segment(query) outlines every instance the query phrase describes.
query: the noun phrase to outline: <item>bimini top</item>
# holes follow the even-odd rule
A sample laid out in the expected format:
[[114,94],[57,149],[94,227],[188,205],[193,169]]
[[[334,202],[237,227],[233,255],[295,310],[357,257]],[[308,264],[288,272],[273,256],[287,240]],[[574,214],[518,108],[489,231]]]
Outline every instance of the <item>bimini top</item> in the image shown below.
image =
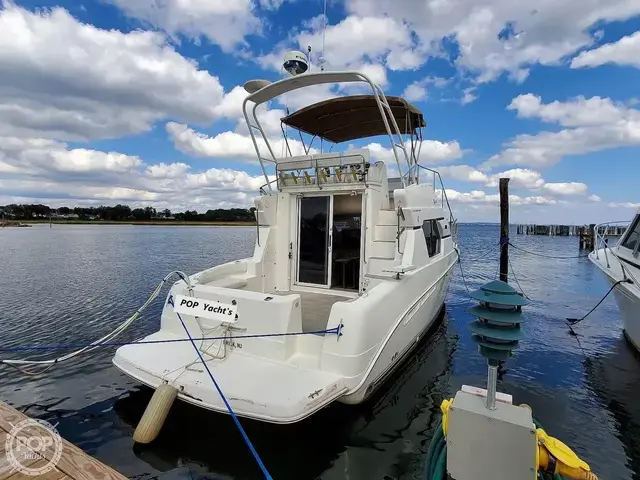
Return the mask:
[[[375,97],[371,95],[360,95],[335,98],[323,101],[306,107],[281,119],[283,123],[304,132],[332,142],[337,143],[379,135],[386,135],[387,131]],[[418,129],[426,125],[422,113],[415,107],[402,98],[387,96],[387,101],[392,111],[401,133],[412,134]]]

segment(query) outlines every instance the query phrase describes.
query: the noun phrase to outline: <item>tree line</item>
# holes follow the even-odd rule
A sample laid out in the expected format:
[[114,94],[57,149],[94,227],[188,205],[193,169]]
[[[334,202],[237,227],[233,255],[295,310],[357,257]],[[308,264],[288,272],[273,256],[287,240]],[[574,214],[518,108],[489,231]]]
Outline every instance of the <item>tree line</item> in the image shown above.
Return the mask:
[[87,220],[120,221],[134,220],[139,221],[163,220],[223,222],[245,221],[255,221],[253,209],[242,209],[238,208],[226,209],[211,209],[199,214],[196,210],[181,212],[173,212],[169,209],[157,210],[153,207],[135,208],[120,204],[113,206],[83,207],[66,207],[52,208],[46,205],[38,204],[13,204],[0,207],[0,220],[3,216],[8,219],[24,220],[57,218]]

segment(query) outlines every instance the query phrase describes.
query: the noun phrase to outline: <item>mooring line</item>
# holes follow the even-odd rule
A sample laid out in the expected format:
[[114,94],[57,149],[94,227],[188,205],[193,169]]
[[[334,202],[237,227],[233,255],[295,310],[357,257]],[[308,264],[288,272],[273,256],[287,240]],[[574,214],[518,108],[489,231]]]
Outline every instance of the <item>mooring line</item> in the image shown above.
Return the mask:
[[570,326],[575,325],[583,320],[589,316],[592,312],[596,310],[609,295],[615,288],[618,284],[626,283],[633,284],[633,281],[630,279],[623,279],[617,281],[612,285],[608,291],[592,309],[581,318],[566,318],[567,322]]
[[181,338],[177,339],[151,340],[145,340],[125,342],[112,342],[96,344],[74,344],[54,345],[7,347],[0,347],[0,351],[8,352],[29,351],[35,351],[40,350],[44,351],[53,350],[61,350],[74,348],[97,347],[108,347],[132,345],[172,343],[187,342],[191,340],[198,341],[220,340],[239,339],[279,337],[324,334],[334,334],[341,336],[341,327],[339,326],[330,329],[304,332],[272,333],[241,335],[214,337]]
[[201,353],[179,313],[176,312],[177,316],[181,323],[195,351],[213,383],[213,384],[224,403],[228,411],[254,458],[258,464],[266,480],[273,480],[253,445],[232,408],[211,372]]

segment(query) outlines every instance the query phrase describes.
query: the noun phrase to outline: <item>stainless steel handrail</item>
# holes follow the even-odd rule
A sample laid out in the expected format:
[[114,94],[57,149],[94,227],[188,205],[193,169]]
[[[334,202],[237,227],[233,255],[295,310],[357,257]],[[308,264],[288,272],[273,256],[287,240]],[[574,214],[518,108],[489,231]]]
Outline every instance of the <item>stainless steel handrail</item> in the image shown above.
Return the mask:
[[[255,111],[259,105],[271,99],[291,91],[318,84],[360,82],[368,84],[375,99],[387,133],[399,172],[403,171],[400,162],[399,150],[402,151],[407,166],[411,169],[411,162],[395,118],[384,93],[368,76],[359,72],[348,71],[344,72],[328,72],[310,73],[274,82],[247,96],[243,102],[242,109],[246,124],[249,126],[249,133],[260,163],[269,194],[274,194],[263,160],[254,130],[258,130],[273,160],[277,164],[277,160]],[[248,103],[254,103],[251,112],[251,119],[247,108]],[[405,175],[401,175],[402,188],[406,187]],[[397,137],[398,144],[393,140]]]
[[268,195],[267,191],[263,189],[265,189],[265,187],[269,187],[272,184],[278,180],[277,177],[267,183],[266,183],[260,187],[259,191],[261,195]]
[[[595,225],[594,232],[595,240],[593,250],[598,260],[600,259],[599,254],[599,250],[602,249],[604,253],[607,268],[611,268],[610,265],[608,251],[610,251],[611,255],[619,261],[625,281],[628,277],[627,272],[625,267],[620,260],[617,254],[613,251],[609,245],[605,235],[607,226],[611,226],[613,224],[627,224],[627,229],[631,222],[627,220],[624,221],[615,221],[605,222]],[[604,231],[605,233],[600,233],[601,227],[605,227]],[[629,271],[629,275],[635,282],[636,280]]]

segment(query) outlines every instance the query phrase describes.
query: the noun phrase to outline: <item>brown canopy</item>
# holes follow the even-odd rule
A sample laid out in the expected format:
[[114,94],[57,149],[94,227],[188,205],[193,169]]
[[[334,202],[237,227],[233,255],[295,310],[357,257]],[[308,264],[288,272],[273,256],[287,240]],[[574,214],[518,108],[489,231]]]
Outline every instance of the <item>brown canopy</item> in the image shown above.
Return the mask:
[[[287,125],[309,134],[314,135],[334,143],[338,143],[387,133],[384,123],[374,95],[360,95],[335,98],[323,101],[306,107],[283,118],[282,122]],[[415,107],[400,97],[386,96],[387,100],[402,134],[414,133],[416,129],[426,126],[422,113]]]

